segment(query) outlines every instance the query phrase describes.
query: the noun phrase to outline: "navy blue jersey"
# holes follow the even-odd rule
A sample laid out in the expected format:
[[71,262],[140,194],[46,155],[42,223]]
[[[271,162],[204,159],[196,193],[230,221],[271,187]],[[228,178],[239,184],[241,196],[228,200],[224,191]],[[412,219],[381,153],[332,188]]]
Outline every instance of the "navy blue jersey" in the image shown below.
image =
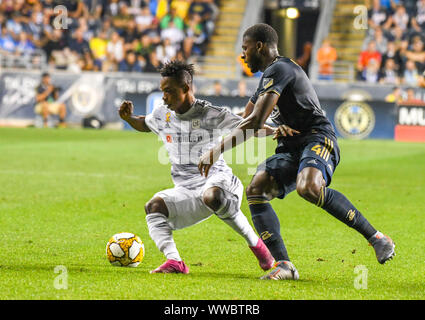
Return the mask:
[[302,133],[293,137],[280,137],[278,140],[278,146],[277,151],[299,146],[300,143],[314,140],[315,134],[322,134],[332,137],[336,139],[335,132],[332,125],[325,115],[315,91],[309,79],[301,67],[289,58],[283,57],[277,57],[272,64],[267,67],[263,74],[256,92],[251,98],[251,102],[255,104],[260,95],[270,92],[274,92],[279,95],[278,101],[270,116],[271,120],[277,125],[285,124],[293,129],[300,131]]

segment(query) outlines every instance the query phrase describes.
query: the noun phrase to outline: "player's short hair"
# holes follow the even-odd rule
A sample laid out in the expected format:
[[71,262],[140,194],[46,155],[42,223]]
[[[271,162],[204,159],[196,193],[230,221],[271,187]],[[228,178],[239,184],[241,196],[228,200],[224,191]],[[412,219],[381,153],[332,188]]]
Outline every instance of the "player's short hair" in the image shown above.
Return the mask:
[[278,43],[278,37],[277,33],[274,29],[274,28],[267,24],[263,23],[258,23],[248,28],[244,33],[243,37],[248,37],[255,41],[258,41],[269,44],[273,44],[277,45]]
[[162,77],[171,77],[184,82],[190,86],[192,85],[194,72],[194,65],[183,62],[185,61],[176,60],[172,60],[174,61],[167,62],[159,71]]

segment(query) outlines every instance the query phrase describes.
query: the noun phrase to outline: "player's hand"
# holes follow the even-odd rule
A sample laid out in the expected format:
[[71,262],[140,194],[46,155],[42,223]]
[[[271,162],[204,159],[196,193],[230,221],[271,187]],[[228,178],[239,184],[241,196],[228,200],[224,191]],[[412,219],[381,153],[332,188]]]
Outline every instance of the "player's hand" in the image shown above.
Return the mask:
[[280,125],[279,127],[275,129],[273,139],[274,140],[280,137],[295,136],[293,135],[300,134],[300,132],[294,129],[293,129],[286,125]]
[[121,104],[119,108],[119,115],[123,120],[128,121],[131,117],[133,114],[133,103],[130,101],[124,100]]
[[201,156],[198,164],[198,168],[200,172],[200,174],[206,177],[208,176],[209,171],[212,166],[218,159],[221,153],[216,151],[215,148],[213,148],[206,152]]

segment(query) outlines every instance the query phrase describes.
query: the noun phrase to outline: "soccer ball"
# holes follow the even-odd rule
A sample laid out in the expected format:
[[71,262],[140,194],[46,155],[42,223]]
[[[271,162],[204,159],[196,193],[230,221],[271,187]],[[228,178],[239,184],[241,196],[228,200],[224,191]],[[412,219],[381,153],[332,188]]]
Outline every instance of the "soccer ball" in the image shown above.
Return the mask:
[[107,258],[112,265],[116,266],[137,267],[143,260],[145,251],[143,242],[138,236],[132,233],[124,232],[113,235],[108,242],[106,246],[106,250]]

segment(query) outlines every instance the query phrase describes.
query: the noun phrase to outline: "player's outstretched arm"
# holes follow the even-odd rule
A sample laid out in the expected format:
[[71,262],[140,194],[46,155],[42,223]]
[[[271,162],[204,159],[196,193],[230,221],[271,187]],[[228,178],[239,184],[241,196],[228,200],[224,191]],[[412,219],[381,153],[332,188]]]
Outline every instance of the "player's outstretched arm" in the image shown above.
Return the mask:
[[255,104],[251,113],[248,117],[242,120],[238,127],[222,140],[221,144],[217,145],[202,155],[198,164],[198,168],[201,174],[207,177],[210,168],[218,159],[221,154],[222,153],[233,148],[237,145],[244,142],[255,134],[258,130],[263,128],[266,121],[273,109],[279,99],[279,95],[273,92],[269,92],[260,96]]
[[151,130],[146,124],[145,120],[145,116],[137,116],[133,115],[133,103],[130,101],[125,100],[121,104],[118,112],[121,118],[128,123],[136,130],[143,132],[150,132]]
[[[260,131],[260,130],[256,132],[255,136],[257,137],[261,137],[268,136],[274,134],[275,134],[275,129],[265,124],[262,129],[266,131]],[[250,100],[249,100],[245,107],[244,111],[237,115],[243,116],[241,117],[246,118],[253,112],[254,108],[254,103]]]

